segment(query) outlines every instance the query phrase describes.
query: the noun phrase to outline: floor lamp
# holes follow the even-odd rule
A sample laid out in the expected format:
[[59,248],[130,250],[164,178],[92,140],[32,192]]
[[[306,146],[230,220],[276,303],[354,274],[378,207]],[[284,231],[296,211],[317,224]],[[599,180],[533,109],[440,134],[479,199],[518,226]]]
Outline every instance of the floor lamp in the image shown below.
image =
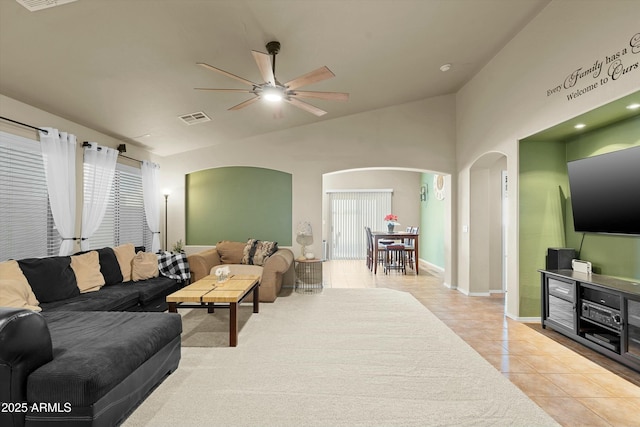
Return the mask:
[[168,217],[168,199],[170,192],[169,190],[164,190],[163,194],[165,199],[165,224],[164,243],[164,247],[165,251],[168,251],[167,237]]

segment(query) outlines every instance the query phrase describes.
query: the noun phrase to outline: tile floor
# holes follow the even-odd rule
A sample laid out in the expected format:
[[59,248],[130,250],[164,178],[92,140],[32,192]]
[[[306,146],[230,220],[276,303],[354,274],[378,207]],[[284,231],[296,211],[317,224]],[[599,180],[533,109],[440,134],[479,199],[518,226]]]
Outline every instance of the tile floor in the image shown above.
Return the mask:
[[409,292],[430,310],[512,382],[563,426],[640,426],[640,374],[624,367],[584,347],[579,345],[548,329],[542,331],[538,324],[527,324],[515,321],[504,316],[504,297],[500,294],[489,297],[468,297],[458,291],[446,288],[437,274],[430,274],[421,270],[421,275],[416,276],[409,271],[407,275],[394,272],[386,275],[379,270],[376,276],[368,270],[363,261],[330,261],[323,264],[324,286],[338,288],[379,287],[390,288]]

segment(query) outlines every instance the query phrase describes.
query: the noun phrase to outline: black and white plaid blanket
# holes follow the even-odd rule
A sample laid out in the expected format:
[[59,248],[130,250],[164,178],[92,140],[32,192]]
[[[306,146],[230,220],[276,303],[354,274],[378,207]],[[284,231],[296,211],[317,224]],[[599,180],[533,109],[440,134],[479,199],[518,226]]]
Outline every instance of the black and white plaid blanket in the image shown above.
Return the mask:
[[160,274],[167,277],[189,283],[191,276],[186,254],[180,253],[163,252],[158,254],[158,263]]

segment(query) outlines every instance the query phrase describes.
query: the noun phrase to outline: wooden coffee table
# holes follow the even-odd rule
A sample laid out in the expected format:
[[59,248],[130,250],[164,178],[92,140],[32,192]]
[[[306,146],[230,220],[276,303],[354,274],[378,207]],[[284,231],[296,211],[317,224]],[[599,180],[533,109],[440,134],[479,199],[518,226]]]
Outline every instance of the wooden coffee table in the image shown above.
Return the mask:
[[166,297],[169,312],[176,313],[178,307],[185,308],[207,308],[209,313],[213,313],[215,308],[230,308],[230,322],[229,345],[233,347],[237,346],[238,338],[238,326],[237,313],[238,305],[249,293],[253,292],[253,313],[259,313],[259,275],[234,275],[220,284],[215,275],[209,275],[171,294]]

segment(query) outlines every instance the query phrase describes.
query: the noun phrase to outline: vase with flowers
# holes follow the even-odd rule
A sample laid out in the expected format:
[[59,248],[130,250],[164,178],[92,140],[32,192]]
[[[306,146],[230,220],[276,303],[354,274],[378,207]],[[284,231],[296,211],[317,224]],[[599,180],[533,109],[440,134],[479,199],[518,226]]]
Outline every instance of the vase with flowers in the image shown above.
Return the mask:
[[388,222],[387,223],[388,231],[393,233],[395,225],[400,225],[397,221],[398,219],[397,215],[392,214],[388,214],[384,217],[384,221]]

